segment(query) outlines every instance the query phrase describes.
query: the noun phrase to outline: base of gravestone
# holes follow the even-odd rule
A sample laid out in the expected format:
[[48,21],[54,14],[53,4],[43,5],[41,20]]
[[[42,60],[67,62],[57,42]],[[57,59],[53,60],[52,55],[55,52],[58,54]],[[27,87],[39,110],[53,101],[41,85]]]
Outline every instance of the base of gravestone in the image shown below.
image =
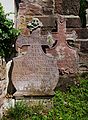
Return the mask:
[[11,107],[15,107],[15,106],[17,102],[21,103],[25,103],[26,104],[30,107],[40,107],[44,110],[46,110],[46,112],[50,110],[53,106],[53,98],[52,100],[53,96],[13,96],[13,98],[7,98],[9,99],[6,98],[3,104],[0,108],[0,119],[5,115],[7,110]]
[[21,102],[25,103],[30,107],[37,106],[41,106],[45,108],[43,109],[47,109],[50,110],[53,106],[53,98],[52,100],[53,96],[28,96],[30,97],[26,96],[15,96],[14,98],[15,102],[16,105],[17,102]]
[[40,96],[54,96],[55,92],[53,90],[43,91],[27,91],[21,90],[23,91],[16,91],[14,94],[15,97],[19,97],[20,95],[20,97],[29,96],[35,96],[33,97]]

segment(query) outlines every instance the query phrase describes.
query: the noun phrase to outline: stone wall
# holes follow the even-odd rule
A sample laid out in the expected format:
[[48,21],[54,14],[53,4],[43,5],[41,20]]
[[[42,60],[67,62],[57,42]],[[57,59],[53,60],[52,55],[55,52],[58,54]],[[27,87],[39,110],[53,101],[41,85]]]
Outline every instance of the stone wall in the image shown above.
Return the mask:
[[55,0],[56,4],[55,5],[56,14],[57,13],[65,15],[79,15],[80,1],[78,0]]
[[62,5],[62,0],[55,0],[55,13],[63,14]]
[[38,17],[39,16],[43,17],[48,15],[49,16],[50,15],[51,17],[54,13],[54,9],[55,5],[54,0],[33,0],[35,1],[31,0],[30,1],[26,0],[22,0],[21,4],[20,2],[19,5],[18,15],[17,22],[17,28],[24,29],[27,25],[28,22],[32,20],[33,17]]
[[66,18],[66,28],[80,28],[81,26],[81,22],[79,17],[73,18],[75,17],[68,16],[70,17]]
[[79,60],[79,72],[88,72],[88,46],[87,48],[88,44],[88,29],[84,28],[69,28],[68,27],[67,32],[71,32],[71,31],[75,30],[77,35],[77,38],[75,42],[75,46],[78,48]]

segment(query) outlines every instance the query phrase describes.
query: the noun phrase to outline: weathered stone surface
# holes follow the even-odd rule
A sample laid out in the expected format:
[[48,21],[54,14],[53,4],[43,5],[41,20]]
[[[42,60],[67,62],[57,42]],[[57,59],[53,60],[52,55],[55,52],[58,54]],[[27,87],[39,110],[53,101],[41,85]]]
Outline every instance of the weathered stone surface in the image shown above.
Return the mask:
[[30,16],[39,15],[43,15],[42,6],[36,3],[32,3],[30,2],[25,6],[27,7],[26,10],[26,15],[30,15],[28,16],[32,15]]
[[67,31],[67,33],[69,33],[73,31],[74,30],[75,30],[77,35],[77,40],[76,38],[75,45],[78,41],[80,46],[79,51],[80,51],[84,53],[88,53],[88,46],[87,48],[88,44],[88,38],[87,40],[88,36],[88,29],[84,28],[68,28]]
[[48,27],[52,28],[56,27],[55,26],[56,17],[53,15],[45,15],[43,16],[37,16],[38,19],[42,22],[43,26],[43,27],[48,28]]
[[5,61],[3,61],[0,57],[0,80],[4,80],[6,77],[6,68],[5,70],[6,65]]
[[47,51],[48,52],[52,54],[57,60],[58,68],[62,74],[76,74],[78,70],[78,56],[76,50],[71,48],[71,47],[67,45],[66,40],[66,24],[63,18],[64,17],[59,17],[58,22],[58,32],[53,34],[53,37],[58,41],[56,46],[51,50]]
[[86,53],[88,54],[88,41],[81,41],[80,50],[81,52]]
[[[26,1],[28,0],[23,0],[23,2],[22,2],[25,6],[26,4],[26,15],[33,15],[31,16],[36,15],[47,15],[55,13],[54,12],[54,1],[52,0],[38,0],[30,1],[32,0]],[[21,4],[21,3],[20,2],[20,4]]]
[[[14,107],[15,104],[15,100],[11,98],[8,99],[4,96],[3,95],[1,99],[0,97],[0,106],[1,104],[0,109],[0,118],[3,118],[1,117],[6,114],[7,109],[12,108],[10,107]],[[0,119],[0,120],[1,120],[2,119]]]
[[84,42],[86,38],[87,40],[88,36],[88,29],[84,28],[67,28],[67,32],[71,32],[71,31],[75,30],[78,36],[78,39],[81,39],[83,41],[82,39],[84,39]]
[[[37,17],[41,22],[43,25],[41,29],[42,39],[41,44],[43,45],[47,45],[48,44],[46,39],[47,39],[48,32],[54,30],[52,29],[56,29],[56,18],[57,20],[56,16],[49,15],[45,16],[47,15],[43,16],[37,16]],[[30,43],[29,39],[28,41],[29,38],[28,38],[30,34],[28,33],[30,32],[28,28],[25,28],[22,33],[23,35],[22,36],[20,35],[17,40],[16,43],[16,49],[18,52],[18,54],[22,53],[23,54],[28,50],[28,46]],[[28,19],[27,23],[29,21]],[[34,16],[33,19],[35,18]]]
[[63,14],[62,3],[64,1],[60,0],[55,0],[55,13],[62,14]]
[[56,0],[56,12],[60,14],[69,15],[79,15],[79,13],[80,1],[78,0]]
[[71,28],[67,29],[68,32],[72,32],[70,31],[75,30],[77,34],[78,37],[77,38],[75,42],[75,46],[79,46],[77,47],[79,52],[78,51],[79,57],[79,64],[78,62],[79,66],[79,72],[87,72],[88,70],[88,46],[87,48],[88,44],[88,29],[84,28],[74,28],[76,29],[73,28],[69,29]]
[[6,86],[6,64],[4,60],[0,59],[0,94],[2,97],[2,94],[5,94]]
[[84,53],[80,52],[79,55],[79,68],[80,72],[88,72],[88,53]]
[[[18,95],[16,94],[28,96],[32,95],[33,96],[38,95],[42,96],[43,95],[52,95],[58,81],[59,75],[58,76],[58,71],[57,67],[56,62],[54,59],[49,57],[45,55],[41,47],[42,43],[42,41],[41,43],[43,37],[40,34],[40,30],[35,30],[31,35],[31,36],[24,40],[22,40],[22,42],[20,42],[20,45],[24,45],[23,41],[27,43],[24,43],[29,46],[28,48],[28,52],[24,55],[20,57],[14,58],[13,61],[12,79],[12,81],[17,91],[14,95]],[[18,40],[19,41],[21,41],[21,40],[22,39]]]
[[29,97],[31,96],[27,97],[19,96],[15,96],[16,101],[14,102],[19,102],[24,101],[25,102],[26,100],[26,104],[30,107],[35,106],[40,106],[41,105],[43,110],[43,107],[45,111],[48,110],[47,113],[53,106],[53,100],[51,96],[43,96],[39,97],[41,96],[37,96]]
[[75,17],[72,18],[71,16],[71,19],[69,15],[69,18],[66,19],[66,28],[80,28],[81,27],[81,23],[80,18],[73,18]]
[[17,28],[22,29],[26,28],[26,4],[24,3],[20,3],[19,5],[19,9],[17,21]]
[[68,40],[77,41],[75,40],[79,37],[78,36],[75,30],[74,30],[70,32],[66,32],[66,40]]

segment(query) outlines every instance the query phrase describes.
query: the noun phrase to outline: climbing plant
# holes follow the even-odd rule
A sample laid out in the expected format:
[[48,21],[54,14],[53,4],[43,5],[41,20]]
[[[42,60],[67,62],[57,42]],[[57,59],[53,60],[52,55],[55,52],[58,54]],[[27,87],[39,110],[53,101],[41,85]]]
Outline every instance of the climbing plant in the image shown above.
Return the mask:
[[5,58],[6,62],[14,55],[15,51],[15,47],[14,44],[15,46],[15,41],[18,35],[19,35],[19,31],[12,26],[14,25],[12,20],[7,19],[3,9],[3,7],[0,2],[0,56],[3,58]]
[[80,0],[80,7],[79,14],[81,22],[81,25],[84,29],[86,26],[86,10],[88,7],[88,2],[85,0]]

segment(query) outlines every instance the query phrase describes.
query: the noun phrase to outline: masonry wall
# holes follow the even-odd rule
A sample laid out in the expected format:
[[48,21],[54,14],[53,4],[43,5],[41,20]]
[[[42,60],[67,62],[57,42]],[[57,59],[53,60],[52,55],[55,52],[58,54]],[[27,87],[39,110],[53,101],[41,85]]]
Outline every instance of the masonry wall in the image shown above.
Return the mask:
[[67,15],[79,15],[80,1],[81,0],[55,0],[56,3],[55,6],[56,13]]

